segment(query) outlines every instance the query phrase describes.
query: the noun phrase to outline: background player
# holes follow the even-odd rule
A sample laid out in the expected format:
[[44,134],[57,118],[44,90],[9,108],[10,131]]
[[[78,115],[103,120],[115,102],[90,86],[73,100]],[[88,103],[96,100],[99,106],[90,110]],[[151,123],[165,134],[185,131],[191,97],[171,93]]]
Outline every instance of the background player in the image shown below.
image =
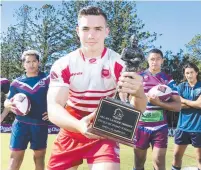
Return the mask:
[[172,170],[180,170],[182,165],[182,158],[186,149],[188,144],[192,144],[195,148],[196,159],[197,159],[199,169],[201,169],[201,83],[198,79],[199,70],[197,66],[195,64],[191,63],[187,63],[183,68],[183,74],[185,78],[186,81],[178,85],[178,92],[180,96],[182,105],[182,108],[179,115],[179,118],[175,135],[175,141],[174,156]]
[[147,150],[151,144],[153,151],[153,165],[155,170],[165,170],[165,158],[167,146],[168,138],[168,128],[166,114],[166,110],[173,111],[177,112],[180,111],[181,105],[180,101],[174,80],[168,75],[161,71],[161,66],[163,63],[163,54],[160,50],[156,49],[152,49],[148,54],[148,59],[147,57],[149,68],[140,74],[143,78],[143,82],[145,93],[147,93],[153,87],[159,84],[165,84],[169,86],[173,91],[172,96],[170,101],[165,102],[161,101],[157,96],[148,96],[148,103],[145,111],[142,115],[138,124],[138,127],[135,134],[135,146],[134,153],[135,157],[134,161],[135,165],[135,170],[144,170],[144,165],[146,160]]
[[46,100],[49,83],[49,77],[44,73],[39,71],[39,53],[34,50],[28,50],[23,53],[22,58],[23,65],[25,69],[25,74],[18,78],[14,80],[11,84],[9,93],[8,98],[5,102],[5,107],[13,111],[16,109],[14,104],[11,100],[14,95],[18,93],[25,93],[30,100],[31,104],[31,110],[26,116],[22,116],[16,115],[16,118],[12,125],[12,131],[10,143],[11,154],[10,159],[9,170],[16,170],[20,169],[21,164],[23,160],[24,154],[28,144],[30,141],[30,148],[34,150],[34,159],[35,165],[37,170],[44,170],[44,161],[46,150],[48,131],[48,127],[47,122],[48,118],[47,113],[47,100]]

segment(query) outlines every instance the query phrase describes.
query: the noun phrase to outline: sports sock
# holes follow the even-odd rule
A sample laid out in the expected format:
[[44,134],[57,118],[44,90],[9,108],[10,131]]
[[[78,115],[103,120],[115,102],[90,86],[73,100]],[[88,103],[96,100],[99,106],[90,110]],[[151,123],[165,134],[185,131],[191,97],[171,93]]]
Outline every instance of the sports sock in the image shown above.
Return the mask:
[[172,165],[172,169],[170,170],[181,170],[181,167],[177,167]]

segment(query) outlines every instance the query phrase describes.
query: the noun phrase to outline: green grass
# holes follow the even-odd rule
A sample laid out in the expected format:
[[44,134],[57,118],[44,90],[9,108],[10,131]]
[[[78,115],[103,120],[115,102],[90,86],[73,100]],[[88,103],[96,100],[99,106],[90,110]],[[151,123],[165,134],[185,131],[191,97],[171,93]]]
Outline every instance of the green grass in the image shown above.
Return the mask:
[[[0,164],[1,164],[0,170],[6,170],[8,165],[10,154],[9,146],[10,134],[1,134],[1,160]],[[121,153],[120,157],[121,161],[121,170],[132,170],[133,162],[133,149],[130,147],[125,146],[121,145]],[[195,166],[196,164],[195,158],[195,154],[194,150],[192,146],[188,146],[183,159],[183,167],[186,166]],[[21,170],[34,170],[34,165],[32,157],[32,150],[28,149],[27,150],[25,154],[24,160],[20,169]],[[169,142],[168,147],[166,159],[166,170],[170,170],[172,160],[173,152],[173,147],[174,145],[173,138],[169,138]],[[56,136],[57,135],[49,135],[47,152],[45,161],[47,162],[49,158],[51,150],[51,147]],[[152,166],[151,153],[151,149],[148,150],[146,165],[145,163],[146,170],[153,170]],[[86,162],[84,162],[84,164],[79,167],[79,170],[87,170],[88,168]]]

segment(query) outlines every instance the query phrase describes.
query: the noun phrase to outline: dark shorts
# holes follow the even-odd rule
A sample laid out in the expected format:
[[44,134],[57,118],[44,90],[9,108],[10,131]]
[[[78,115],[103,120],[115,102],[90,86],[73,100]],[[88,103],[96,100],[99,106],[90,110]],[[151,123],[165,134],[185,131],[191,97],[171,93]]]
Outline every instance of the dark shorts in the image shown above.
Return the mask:
[[197,148],[201,148],[201,133],[199,132],[187,132],[177,129],[175,133],[175,137],[174,138],[175,144],[180,145],[184,145],[193,144],[191,145]]
[[143,149],[148,149],[151,143],[152,147],[163,148],[167,148],[168,138],[168,127],[166,126],[158,130],[154,131],[148,130],[142,127],[138,127],[136,130],[135,134],[134,145],[138,148]]
[[30,149],[36,150],[45,149],[47,145],[48,130],[48,126],[46,125],[40,125],[26,124],[26,123],[15,120],[12,125],[12,130],[10,142],[10,146],[11,150],[24,150],[26,149],[29,142],[30,142]]

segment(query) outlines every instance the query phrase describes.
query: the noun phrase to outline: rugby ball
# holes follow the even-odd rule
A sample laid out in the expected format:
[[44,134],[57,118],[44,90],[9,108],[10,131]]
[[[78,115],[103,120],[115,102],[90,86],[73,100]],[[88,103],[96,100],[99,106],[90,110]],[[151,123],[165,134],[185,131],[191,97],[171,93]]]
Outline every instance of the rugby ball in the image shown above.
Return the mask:
[[156,95],[154,96],[160,97],[158,98],[162,101],[167,101],[171,98],[172,94],[172,90],[169,86],[160,84],[158,85],[157,85],[151,88],[148,92],[148,96],[152,97],[152,96]]
[[15,104],[16,110],[13,110],[13,112],[17,115],[24,116],[28,114],[31,108],[30,100],[28,98],[25,94],[21,93],[16,93],[18,94],[14,95],[11,101]]

